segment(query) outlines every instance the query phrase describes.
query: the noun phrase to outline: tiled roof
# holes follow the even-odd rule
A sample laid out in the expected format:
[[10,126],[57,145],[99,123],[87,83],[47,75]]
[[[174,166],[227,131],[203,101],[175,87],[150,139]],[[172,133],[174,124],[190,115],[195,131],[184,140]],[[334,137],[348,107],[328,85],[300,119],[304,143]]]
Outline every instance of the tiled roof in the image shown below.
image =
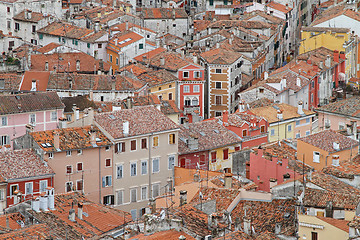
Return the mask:
[[95,126],[84,126],[86,127],[81,127],[67,128],[52,130],[34,132],[30,133],[30,134],[34,140],[39,146],[41,148],[46,152],[55,152],[57,151],[54,146],[54,137],[55,133],[59,133],[59,138],[60,142],[59,147],[61,151],[91,148],[95,147],[91,143],[91,135],[90,131],[95,131],[96,135],[96,142],[95,146],[104,146],[111,145],[111,141]]
[[[8,218],[9,222],[9,229],[15,230],[13,229],[19,229],[21,228],[20,224],[15,221],[20,220],[24,220],[24,217],[19,213],[9,213],[11,214],[1,215],[0,218],[0,231],[3,230],[5,230],[6,226],[6,218]],[[0,233],[0,240],[2,236]]]
[[188,16],[183,8],[142,8],[140,11],[140,16],[145,19],[169,19],[176,18],[174,19],[184,18],[188,18]]
[[246,216],[251,221],[251,226],[254,228],[255,234],[260,234],[264,232],[268,232],[275,233],[275,224],[281,224],[281,228],[280,233],[287,236],[295,236],[296,227],[294,224],[295,201],[291,199],[275,199],[270,202],[258,201],[253,201],[241,200],[232,212],[232,219],[240,218],[241,223],[244,216]]
[[355,229],[360,229],[360,216],[354,216],[354,218],[350,221],[349,226],[352,227],[357,228]]
[[215,64],[228,65],[232,64],[237,60],[243,56],[241,53],[236,52],[221,48],[215,48],[208,51],[201,53],[200,55],[204,60],[210,64]]
[[[53,72],[54,68],[57,72],[70,72],[91,73],[95,71],[103,69],[103,71],[108,72],[111,66],[109,63],[98,60],[91,56],[85,53],[81,52],[76,52],[72,53],[67,53],[45,54],[35,54],[31,55],[31,71],[46,71],[45,67],[45,63],[48,62],[48,70]],[[81,62],[80,63],[79,70],[77,70],[77,61]]]
[[252,109],[253,108],[263,107],[272,106],[274,104],[274,100],[273,100],[266,98],[261,98],[252,102],[248,103],[250,108]]
[[20,94],[12,95],[0,95],[0,115],[12,114],[28,112],[42,111],[49,110],[62,109],[65,107],[61,101],[56,92],[33,92],[31,93]]
[[2,89],[0,89],[0,92],[5,91],[16,91],[19,89],[19,85],[20,85],[22,79],[22,75],[19,75],[11,73],[0,73],[0,80],[4,79],[4,88]]
[[20,91],[30,91],[32,88],[32,81],[35,80],[36,80],[36,91],[46,91],[47,89],[48,82],[49,80],[50,72],[46,71],[26,71],[23,76],[23,79],[20,86]]
[[52,42],[36,50],[41,53],[46,53],[58,47],[62,46],[63,45],[56,43]]
[[259,10],[255,10],[257,11],[248,12],[244,13],[243,17],[241,18],[244,20],[250,20],[255,17],[259,17],[259,16],[265,20],[267,22],[271,23],[280,24],[284,22],[284,19],[278,17],[270,14],[267,14],[266,12]]
[[315,111],[335,113],[348,116],[355,117],[360,117],[360,98],[359,96],[355,96],[353,97],[337,101],[323,106],[316,109]]
[[157,48],[153,50],[143,54],[135,57],[134,59],[137,61],[141,62],[144,61],[144,55],[146,59],[150,59],[157,55],[158,54],[166,51],[166,49],[161,47],[160,47],[158,48]]
[[327,174],[333,175],[334,176],[340,178],[354,179],[355,176],[360,175],[360,167],[359,169],[360,161],[360,155],[356,155],[353,159],[349,160],[345,160],[341,161],[339,166],[335,166],[333,165],[325,167],[322,171]]
[[156,32],[148,28],[145,28],[139,25],[135,24],[131,22],[126,23],[125,21],[124,23],[122,23],[116,24],[111,26],[110,29],[112,31],[118,31],[122,32],[126,31],[126,25],[128,25],[128,29],[131,30],[133,28],[137,28],[142,29],[149,32],[155,33]]
[[[95,238],[96,236],[100,236],[109,232],[117,229],[125,223],[130,221],[130,214],[113,208],[109,208],[105,206],[91,202],[82,195],[75,193],[71,193],[69,194],[55,195],[55,210],[51,210],[47,212],[38,212],[30,211],[31,214],[39,221],[48,227],[53,230],[53,234],[59,239],[84,239]],[[75,211],[78,203],[83,203],[83,211],[88,214],[83,215],[83,221],[76,217],[76,222],[73,222],[68,219],[70,209],[74,206]]]
[[328,9],[320,14],[311,24],[311,26],[315,26],[319,24],[334,18],[342,15],[346,16],[360,22],[360,14],[350,9],[346,9],[345,6],[346,5],[340,5]]
[[129,239],[129,240],[133,239],[131,240],[179,240],[180,238],[178,237],[183,236],[187,239],[185,240],[194,240],[196,239],[189,235],[184,232],[180,232],[175,230],[176,229],[171,229],[173,230],[161,231],[153,233],[149,233],[141,234],[135,236]]
[[175,76],[169,71],[165,69],[161,69],[159,70],[154,70],[138,75],[137,74],[137,78],[147,83],[150,87],[154,87],[155,86],[173,82],[175,85],[175,81],[176,81],[179,79]]
[[89,100],[88,95],[77,95],[79,96],[71,97],[65,97],[61,99],[65,106],[64,113],[74,112],[73,111],[73,105],[75,104],[78,109],[79,107],[79,111],[83,111],[85,109],[90,107],[96,110],[97,106],[93,101]]
[[[115,79],[108,75],[81,74],[71,74],[61,73],[57,74],[55,73],[51,73],[47,89],[79,90],[84,90],[105,91],[120,91],[135,92],[141,88],[146,84],[142,81],[132,78],[122,76],[118,75],[115,75]],[[70,79],[72,84],[70,87]]]
[[[318,148],[324,150],[328,152],[332,152],[341,151],[352,147],[354,148],[359,145],[358,141],[352,139],[343,135],[332,130],[325,130],[305,137],[299,138],[298,141],[302,141]],[[334,141],[339,143],[339,150],[334,150],[333,146]]]
[[339,33],[346,33],[350,32],[350,28],[344,28],[328,27],[303,27],[302,26],[301,31],[316,32],[325,32],[329,31]]
[[68,38],[81,40],[80,39],[88,35],[93,33],[95,31],[85,28],[81,28],[66,22],[54,22],[52,23],[51,23],[45,27],[38,30],[37,29],[37,33],[42,34],[46,34],[56,36],[66,37]]
[[213,23],[208,26],[210,28],[219,28],[226,27],[224,28],[238,27],[242,27],[246,29],[259,29],[270,28],[271,26],[272,25],[266,22],[260,21],[232,20],[221,20]]
[[270,240],[268,239],[275,240],[279,240],[282,238],[278,238],[275,233],[269,232],[262,232],[258,233],[255,235],[249,235],[241,231],[235,231],[233,232],[228,233],[223,237],[224,236],[220,237],[214,239],[217,240],[235,240],[233,239],[240,240]]
[[276,2],[272,1],[268,3],[267,6],[276,10],[280,11],[284,13],[287,13],[291,11],[293,9],[291,8]]
[[27,11],[23,11],[13,17],[14,20],[21,21],[31,22],[35,23],[38,22],[44,18],[44,16],[43,14],[38,12],[34,12],[30,11],[31,13],[31,17],[30,19],[26,18],[25,13]]
[[16,179],[32,177],[40,177],[45,175],[54,174],[54,171],[48,166],[43,163],[40,158],[34,151],[30,149],[22,150],[7,151],[0,154],[0,173],[4,178],[8,180],[12,179]]
[[53,237],[53,229],[49,228],[46,224],[35,224],[28,227],[19,229],[15,231],[13,231],[6,233],[0,235],[0,239],[5,240],[15,240],[36,239],[46,239],[52,237]]
[[126,31],[115,35],[112,39],[110,39],[108,44],[107,49],[110,50],[117,52],[120,52],[122,48],[140,40],[144,38],[144,37],[134,32],[130,31]]
[[[232,132],[224,127],[217,119],[188,124],[188,129],[183,126],[180,127],[179,139],[179,153],[182,154],[189,153],[189,152],[209,150],[225,146],[233,145],[241,142],[241,138],[236,135]],[[194,150],[190,149],[185,141],[191,137],[198,138],[198,149]]]
[[349,230],[349,226],[348,225],[350,221],[338,219],[327,217],[320,217],[318,216],[317,218],[329,224],[346,232],[350,231]]
[[[153,106],[145,106],[131,109],[127,109],[116,111],[109,113],[102,113],[95,116],[95,121],[106,131],[115,139],[158,132],[177,129],[178,125],[176,124],[155,107]],[[124,122],[129,122],[129,134],[126,136],[123,132],[123,126]]]
[[[283,120],[286,120],[301,117],[303,116],[297,113],[297,107],[282,103],[283,104],[273,104],[272,106],[260,107],[251,109],[250,111],[255,114],[255,115],[264,117],[270,123],[278,122],[279,120],[277,117],[277,109],[281,109],[283,112],[282,111],[283,116]],[[315,114],[314,112],[307,110],[304,109],[303,111],[305,115],[310,115]]]
[[[97,31],[99,32],[94,32],[86,36],[84,36],[81,40],[88,43],[94,43],[100,38],[104,36],[107,36],[108,34],[108,32],[106,31]],[[102,41],[104,41],[103,39]]]

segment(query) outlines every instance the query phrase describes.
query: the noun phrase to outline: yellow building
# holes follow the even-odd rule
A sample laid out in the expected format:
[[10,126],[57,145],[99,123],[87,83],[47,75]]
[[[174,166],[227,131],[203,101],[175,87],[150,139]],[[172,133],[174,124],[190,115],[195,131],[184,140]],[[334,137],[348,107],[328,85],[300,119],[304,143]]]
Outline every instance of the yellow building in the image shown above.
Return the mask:
[[318,48],[323,47],[345,53],[346,60],[345,67],[345,72],[349,78],[351,76],[356,77],[356,69],[357,59],[355,59],[357,49],[357,45],[356,38],[351,34],[351,30],[347,28],[313,27],[303,27],[301,30],[301,44],[299,48],[299,54],[311,51]]
[[254,108],[250,110],[253,113],[258,116],[264,117],[269,123],[269,129],[268,127],[269,135],[269,142],[278,141],[284,139],[289,139],[298,138],[302,136],[310,135],[312,132],[312,123],[315,116],[315,112],[307,110],[303,110],[303,114],[298,114],[298,108],[287,104],[274,104],[269,106]]
[[349,227],[348,225],[349,221],[325,217],[312,216],[306,215],[302,215],[298,215],[299,225],[298,234],[301,239],[307,240],[311,240],[344,239],[344,240],[349,238]]

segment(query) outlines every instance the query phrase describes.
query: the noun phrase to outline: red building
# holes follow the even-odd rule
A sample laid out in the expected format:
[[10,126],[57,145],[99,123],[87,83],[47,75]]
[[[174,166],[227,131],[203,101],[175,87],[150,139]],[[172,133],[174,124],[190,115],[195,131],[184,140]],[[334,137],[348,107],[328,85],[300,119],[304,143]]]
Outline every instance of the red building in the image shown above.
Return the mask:
[[294,179],[294,174],[296,178],[297,177],[302,175],[303,171],[307,172],[309,168],[308,166],[304,166],[301,162],[296,160],[295,156],[296,150],[283,142],[278,142],[265,146],[260,149],[254,149],[255,151],[250,154],[250,161],[247,167],[249,168],[248,174],[247,178],[251,179],[258,186],[258,190],[269,192],[271,191],[271,187],[284,182],[291,179]]
[[0,174],[6,183],[6,208],[21,201],[30,199],[34,196],[38,196],[46,191],[46,188],[54,185],[53,179],[55,174],[53,170],[43,161],[39,157],[33,150],[16,150],[12,151],[8,150],[0,153]]

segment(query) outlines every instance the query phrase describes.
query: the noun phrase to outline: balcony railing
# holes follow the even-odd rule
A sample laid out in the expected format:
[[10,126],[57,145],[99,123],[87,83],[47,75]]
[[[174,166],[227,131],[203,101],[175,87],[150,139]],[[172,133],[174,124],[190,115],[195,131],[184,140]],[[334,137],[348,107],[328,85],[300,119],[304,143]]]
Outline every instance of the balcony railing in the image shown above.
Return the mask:
[[194,105],[196,106],[184,106],[184,114],[194,114],[196,110],[198,114],[199,112],[200,114],[200,106],[198,105]]

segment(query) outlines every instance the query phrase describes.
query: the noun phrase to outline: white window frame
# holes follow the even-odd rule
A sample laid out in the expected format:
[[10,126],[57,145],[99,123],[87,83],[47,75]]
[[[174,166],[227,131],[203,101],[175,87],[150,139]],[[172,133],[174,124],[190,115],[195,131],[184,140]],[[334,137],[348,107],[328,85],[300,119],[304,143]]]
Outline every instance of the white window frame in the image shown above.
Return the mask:
[[292,131],[292,125],[287,125],[287,131],[290,132]]
[[[156,183],[152,184],[152,197],[155,198],[158,196],[160,196],[160,185],[159,183]],[[155,191],[154,190],[155,186],[158,187],[158,193],[159,195],[155,196],[154,193]]]
[[17,189],[15,190],[19,190],[19,184],[11,184],[10,187],[10,196],[14,196],[14,194],[12,190],[13,186],[17,186]]
[[[146,160],[142,160],[141,163],[141,175],[147,175],[148,173],[148,161]],[[143,172],[143,163],[147,164],[146,165],[145,172]]]
[[72,151],[71,150],[67,150],[66,153],[66,157],[70,157],[72,155]]
[[[175,155],[169,155],[168,158],[168,170],[173,170],[175,165]],[[171,161],[170,159],[172,158],[174,160]],[[172,161],[172,168],[171,165],[169,164],[171,164]]]
[[4,201],[5,199],[5,189],[0,189],[0,201]]
[[[73,190],[73,182],[72,181],[68,181],[68,182],[65,182],[65,193],[70,192],[74,191]],[[69,183],[71,186],[71,191],[67,191],[67,184]]]
[[193,92],[195,93],[199,93],[200,91],[200,85],[194,85],[193,88]]
[[29,117],[29,123],[33,124],[34,126],[36,123],[36,114],[30,114]]
[[301,134],[300,133],[296,133],[295,137],[296,139],[301,137]]
[[[48,187],[48,181],[46,180],[40,180],[39,185],[39,192],[45,192],[47,187]],[[45,183],[45,187],[44,188],[42,187],[43,183]]]
[[[84,191],[84,183],[83,179],[78,179],[80,180],[76,180],[76,191],[80,191]],[[82,182],[82,189],[80,190],[78,188],[78,182]]]
[[10,144],[10,140],[8,135],[3,135],[1,136],[0,137],[0,145],[6,145]]
[[57,121],[57,111],[52,111],[51,114],[51,121]]
[[54,155],[54,153],[53,152],[49,152],[48,154],[48,158],[51,159],[53,159]]
[[270,136],[275,136],[275,129],[270,129]]
[[[105,158],[105,168],[111,168],[112,166],[112,162],[111,158]],[[107,160],[110,160],[110,165],[108,166],[106,166]]]
[[[76,165],[76,170],[77,172],[81,172],[84,171],[84,166],[83,162],[77,162]],[[78,164],[81,164],[82,168],[82,170],[78,170]]]
[[[147,200],[148,198],[148,186],[141,186],[141,191],[140,189],[141,193],[141,200]],[[143,190],[145,189],[145,194]]]
[[[108,175],[104,176],[105,181],[105,185],[103,186],[107,187],[111,187],[112,185],[112,176],[111,175]],[[111,179],[110,181],[108,180]]]
[[[124,203],[124,190],[117,190],[116,193],[116,204],[119,205],[123,205]],[[121,191],[121,198],[119,198],[119,194]],[[119,201],[120,200],[122,201]]]
[[318,163],[320,163],[320,153],[316,151],[313,151],[313,162]]
[[[29,195],[34,193],[33,188],[33,182],[26,182],[25,185],[25,195]],[[28,192],[27,190],[29,185],[31,186],[31,191]]]
[[82,155],[83,154],[83,150],[82,149],[78,149],[77,151],[77,155]]
[[2,126],[7,126],[8,124],[8,120],[7,116],[2,116],[1,118],[1,122]]
[[[135,186],[134,188],[130,188],[130,203],[136,203],[138,199],[137,194],[137,189]],[[133,199],[133,191],[135,191],[135,199]],[[136,201],[133,201],[134,200]]]
[[[116,179],[122,179],[124,176],[124,166],[123,164],[119,164],[117,165],[116,166]],[[120,171],[118,170],[121,169]]]
[[310,135],[310,130],[307,130],[305,134],[306,136]]
[[[130,176],[137,176],[137,162],[131,162],[130,165]],[[134,164],[135,168],[135,174],[133,175],[132,171],[132,167]]]
[[[183,78],[189,78],[190,76],[190,75],[189,71],[183,71]],[[187,76],[185,76],[185,73],[187,73]]]
[[[157,158],[153,158],[152,161],[152,173],[159,173],[160,171],[160,157],[155,157]],[[154,165],[155,161],[158,161],[158,171],[155,171]]]
[[[66,174],[71,174],[73,173],[73,170],[72,165],[66,165],[66,169],[64,170],[66,170]],[[67,169],[68,169],[69,166],[71,168],[71,172],[69,173],[68,173]]]
[[184,93],[190,93],[190,86],[188,85],[184,85],[183,90]]
[[[131,140],[130,139],[130,152],[134,152],[137,151],[137,140],[135,139]],[[132,147],[132,142],[135,141],[135,150],[133,150],[131,149]]]

